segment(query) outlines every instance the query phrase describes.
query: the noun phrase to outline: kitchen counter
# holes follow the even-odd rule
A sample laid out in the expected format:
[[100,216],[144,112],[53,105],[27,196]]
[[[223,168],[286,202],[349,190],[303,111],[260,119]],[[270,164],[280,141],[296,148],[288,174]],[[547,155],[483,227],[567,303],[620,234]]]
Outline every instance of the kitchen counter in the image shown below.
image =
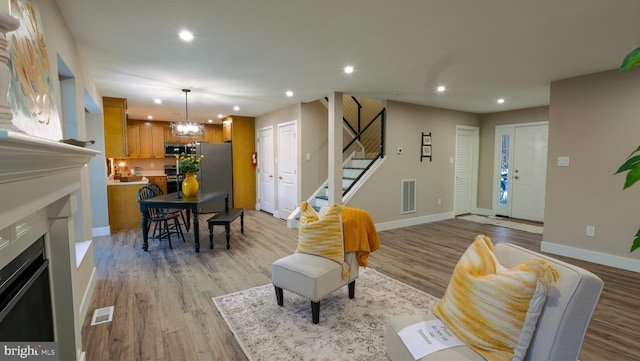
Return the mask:
[[145,185],[149,183],[149,179],[145,177],[143,177],[141,181],[125,182],[120,182],[119,180],[115,180],[109,179],[107,185]]
[[109,185],[145,185],[149,183],[148,181],[143,181],[125,182],[114,181],[110,181],[106,184]]

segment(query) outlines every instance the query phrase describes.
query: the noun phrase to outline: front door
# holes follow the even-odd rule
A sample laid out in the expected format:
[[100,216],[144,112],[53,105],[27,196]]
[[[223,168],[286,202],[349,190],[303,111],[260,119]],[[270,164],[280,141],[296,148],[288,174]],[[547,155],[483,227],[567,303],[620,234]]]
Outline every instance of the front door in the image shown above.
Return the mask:
[[548,125],[538,125],[534,126],[515,127],[515,140],[513,170],[513,189],[512,217],[514,218],[530,220],[542,222],[544,219],[544,205],[546,186],[546,175],[548,132]]
[[297,161],[297,152],[296,121],[283,123],[278,124],[278,153],[277,157],[278,181],[278,218],[286,219],[297,208],[297,173],[296,169]]
[[273,133],[273,127],[267,127],[258,131],[258,151],[257,156],[258,186],[259,204],[258,209],[270,213],[274,214],[274,203],[275,185],[274,178]]

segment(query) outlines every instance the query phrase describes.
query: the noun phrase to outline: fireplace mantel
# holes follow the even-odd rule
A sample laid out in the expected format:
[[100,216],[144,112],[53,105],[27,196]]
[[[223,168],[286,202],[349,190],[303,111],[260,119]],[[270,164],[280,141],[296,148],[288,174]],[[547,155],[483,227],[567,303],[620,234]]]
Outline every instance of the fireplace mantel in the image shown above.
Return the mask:
[[100,153],[99,151],[31,136],[18,132],[5,129],[0,129],[0,174],[0,184],[45,176],[83,167],[91,158]]
[[[15,130],[0,128],[0,195],[2,199],[0,210],[0,267],[5,265],[44,234],[47,255],[50,261],[51,286],[53,293],[56,339],[59,345],[60,359],[81,359],[81,328],[85,313],[86,299],[90,300],[92,287],[78,288],[78,277],[89,277],[93,280],[94,274],[79,276],[76,259],[75,243],[85,240],[76,231],[75,224],[78,220],[78,193],[82,190],[83,177],[86,182],[86,165],[99,151],[31,136]],[[95,280],[87,282],[93,284]]]

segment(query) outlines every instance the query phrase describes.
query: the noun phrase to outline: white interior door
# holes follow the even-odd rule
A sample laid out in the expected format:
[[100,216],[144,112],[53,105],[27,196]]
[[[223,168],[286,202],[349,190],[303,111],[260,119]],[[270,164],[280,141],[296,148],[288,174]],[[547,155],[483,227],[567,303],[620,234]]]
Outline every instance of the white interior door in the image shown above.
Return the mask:
[[258,209],[270,213],[274,214],[274,196],[275,192],[274,171],[274,159],[273,136],[273,126],[258,130],[258,151],[257,155],[258,184]]
[[297,206],[297,170],[296,172],[297,156],[296,122],[282,123],[278,125],[278,156],[277,160],[278,178],[278,217],[285,219],[294,211]]
[[515,140],[513,168],[513,180],[512,189],[513,193],[512,204],[512,217],[514,218],[530,220],[542,222],[544,219],[544,202],[546,187],[546,172],[547,156],[548,134],[548,125],[538,125],[534,126],[515,127]]
[[470,127],[458,127],[456,134],[455,180],[455,191],[454,214],[457,215],[471,213],[476,205],[477,175],[477,165],[478,129]]

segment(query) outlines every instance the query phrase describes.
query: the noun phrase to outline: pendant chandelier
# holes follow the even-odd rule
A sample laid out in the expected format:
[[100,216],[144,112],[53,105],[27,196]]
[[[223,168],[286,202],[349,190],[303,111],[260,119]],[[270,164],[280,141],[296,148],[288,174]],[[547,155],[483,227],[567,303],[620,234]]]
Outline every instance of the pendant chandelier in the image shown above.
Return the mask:
[[186,111],[185,120],[171,123],[171,135],[179,137],[199,137],[204,135],[204,125],[200,123],[192,122],[189,121],[188,110],[188,101],[187,96],[191,89],[181,89],[185,94],[185,109]]

